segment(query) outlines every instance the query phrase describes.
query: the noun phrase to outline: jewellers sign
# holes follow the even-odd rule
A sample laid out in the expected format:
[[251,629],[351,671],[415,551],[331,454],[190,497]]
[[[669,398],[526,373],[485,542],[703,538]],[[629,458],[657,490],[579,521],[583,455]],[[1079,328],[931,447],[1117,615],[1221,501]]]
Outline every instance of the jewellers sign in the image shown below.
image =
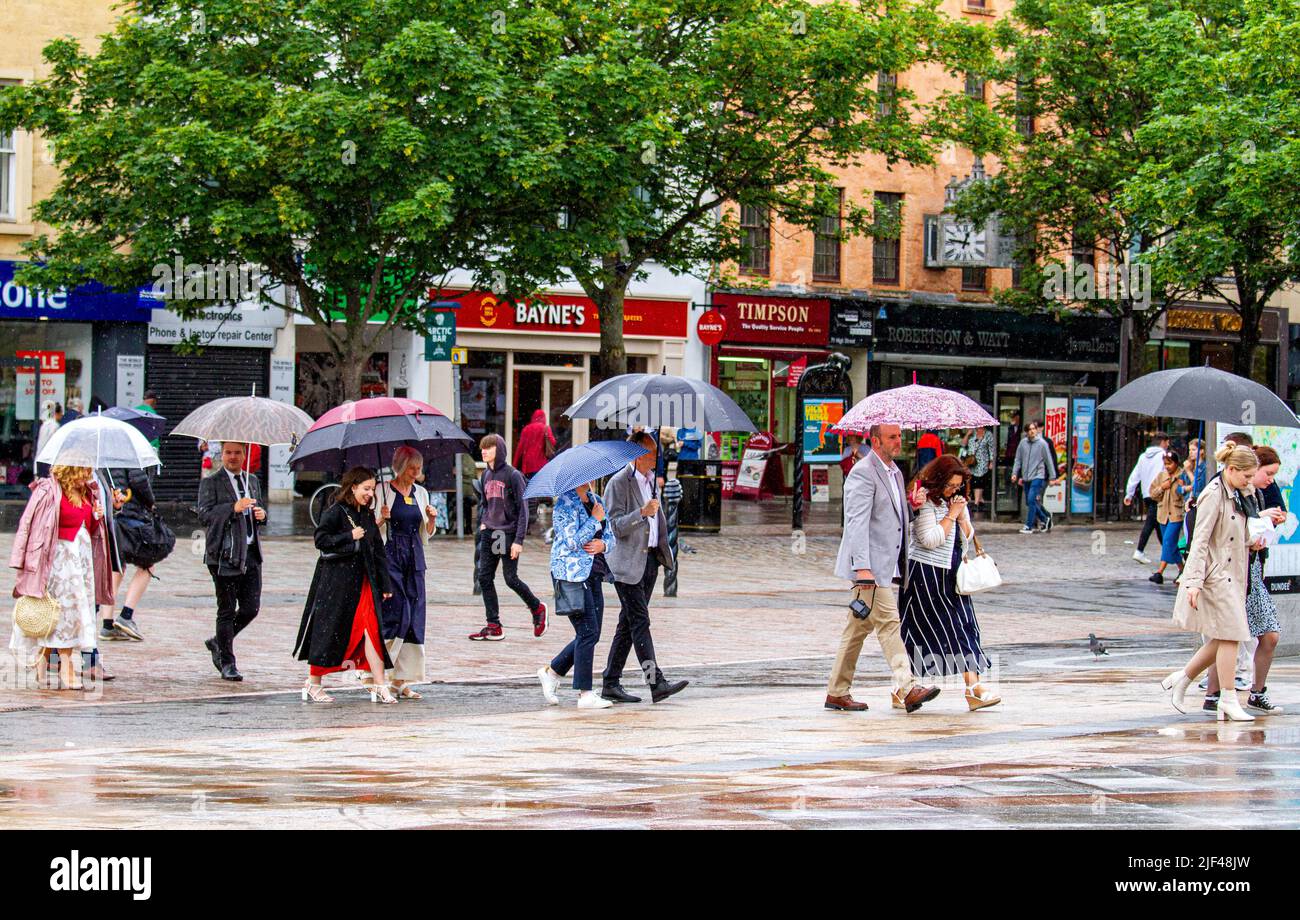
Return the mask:
[[875,348],[883,352],[1107,363],[1119,361],[1119,321],[1111,317],[1091,316],[1056,317],[1045,313],[1025,314],[1010,310],[985,309],[889,302],[886,306],[887,319],[876,320]]
[[770,296],[765,294],[742,294],[714,292],[711,306],[726,318],[726,341],[730,343],[786,346],[795,345],[826,347],[830,337],[830,301],[826,299]]

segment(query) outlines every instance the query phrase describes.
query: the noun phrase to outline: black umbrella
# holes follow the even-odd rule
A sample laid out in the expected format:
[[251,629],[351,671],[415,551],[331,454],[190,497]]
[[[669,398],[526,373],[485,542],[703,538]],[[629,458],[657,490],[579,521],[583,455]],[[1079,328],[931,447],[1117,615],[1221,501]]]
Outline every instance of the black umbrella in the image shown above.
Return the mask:
[[1131,381],[1097,407],[1101,410],[1136,413],[1154,417],[1212,421],[1237,426],[1259,425],[1300,428],[1300,420],[1275,393],[1254,381],[1206,366],[1167,370],[1150,373]]
[[664,374],[625,374],[603,381],[572,405],[564,414],[571,418],[586,418],[602,422],[651,428],[684,427],[717,432],[741,431],[756,432],[755,425],[738,405],[721,390],[704,381]]
[[166,424],[166,419],[160,415],[142,412],[133,409],[122,407],[113,407],[101,411],[104,417],[116,419],[125,422],[140,431],[146,439],[151,441],[159,439],[163,436]]
[[352,466],[375,464],[380,467],[391,465],[392,455],[400,445],[415,447],[427,461],[471,451],[475,441],[449,418],[430,405],[411,399],[382,397],[346,403],[326,413],[312,425],[297,444],[288,463],[293,470],[339,471]]

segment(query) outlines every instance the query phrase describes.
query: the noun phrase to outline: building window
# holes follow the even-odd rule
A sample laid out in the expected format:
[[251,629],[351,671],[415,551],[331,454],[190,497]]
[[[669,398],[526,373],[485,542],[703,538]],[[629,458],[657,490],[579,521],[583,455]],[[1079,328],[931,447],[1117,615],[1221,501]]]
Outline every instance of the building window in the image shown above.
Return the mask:
[[837,189],[838,199],[835,213],[821,218],[814,238],[814,252],[813,275],[815,281],[839,282],[841,275],[841,216],[843,204],[844,189]]
[[975,74],[967,73],[965,77],[965,94],[970,98],[982,103],[986,101],[985,88],[985,80],[981,77]]
[[[17,184],[17,164],[16,131],[0,131],[0,220],[16,220],[17,216],[16,190]],[[7,80],[0,80],[0,86],[12,85],[17,81]]]
[[897,94],[897,74],[881,71],[877,78],[878,112],[881,117],[889,117],[893,112]]
[[1012,286],[1017,289],[1022,289],[1023,283],[1024,266],[1036,263],[1036,233],[1032,232],[1024,240],[1022,253],[1022,239],[1017,237],[1015,241],[1015,248],[1011,266],[1012,276]]
[[874,198],[877,217],[884,215],[890,215],[889,226],[880,230],[880,235],[873,237],[873,282],[885,284],[900,284],[901,238],[901,228],[898,224],[901,214],[903,196],[899,193],[876,192]]
[[961,270],[961,285],[963,291],[972,291],[983,292],[987,290],[987,267],[965,266]]
[[742,205],[740,212],[740,223],[744,253],[740,263],[741,273],[767,275],[770,270],[771,227],[767,208],[747,205]]
[[1033,99],[1027,82],[1017,79],[1015,97],[1016,129],[1023,138],[1028,139],[1035,134],[1035,122],[1033,110]]
[[1072,231],[1072,257],[1074,265],[1086,264],[1090,266],[1095,266],[1095,238],[1077,225]]

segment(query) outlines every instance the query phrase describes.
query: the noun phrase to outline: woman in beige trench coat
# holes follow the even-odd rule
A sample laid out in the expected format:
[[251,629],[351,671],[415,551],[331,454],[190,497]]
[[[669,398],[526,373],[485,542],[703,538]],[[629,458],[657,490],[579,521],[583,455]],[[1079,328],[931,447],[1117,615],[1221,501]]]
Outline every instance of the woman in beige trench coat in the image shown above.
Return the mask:
[[[1252,508],[1246,497],[1254,490],[1250,482],[1259,462],[1253,450],[1226,442],[1216,454],[1216,460],[1225,466],[1220,476],[1209,483],[1197,499],[1197,522],[1178,592],[1173,619],[1182,628],[1209,636],[1209,640],[1194,654],[1185,667],[1162,680],[1162,688],[1172,691],[1171,702],[1176,710],[1186,713],[1184,698],[1189,685],[1213,664],[1224,687],[1233,687],[1238,643],[1250,639],[1245,610],[1248,581],[1248,509]],[[1234,692],[1222,693],[1218,707],[1218,720],[1253,721],[1253,717],[1242,709]]]

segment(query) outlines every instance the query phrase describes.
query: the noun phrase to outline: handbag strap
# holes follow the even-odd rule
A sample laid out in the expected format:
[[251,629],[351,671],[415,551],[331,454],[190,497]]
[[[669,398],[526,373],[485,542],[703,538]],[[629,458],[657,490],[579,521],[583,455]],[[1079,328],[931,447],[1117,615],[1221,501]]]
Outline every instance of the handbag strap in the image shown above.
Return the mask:
[[971,540],[974,546],[976,556],[981,556],[986,555],[977,534],[972,533]]

